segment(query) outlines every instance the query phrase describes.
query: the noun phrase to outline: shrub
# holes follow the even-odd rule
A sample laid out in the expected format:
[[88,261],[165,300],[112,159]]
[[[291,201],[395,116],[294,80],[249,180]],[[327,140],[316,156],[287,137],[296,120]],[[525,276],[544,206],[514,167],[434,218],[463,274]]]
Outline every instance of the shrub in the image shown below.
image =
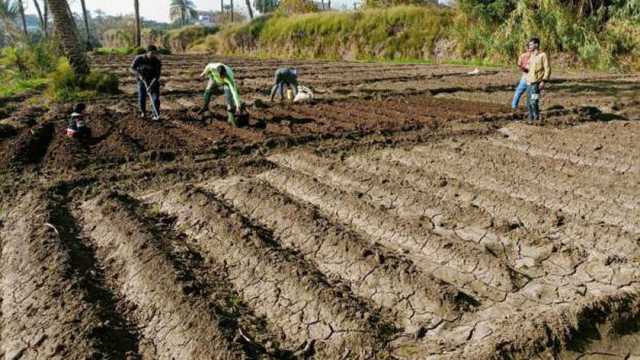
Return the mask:
[[52,99],[64,101],[70,101],[76,98],[76,94],[79,90],[80,81],[75,74],[69,62],[65,57],[59,60],[55,70],[51,74],[47,94]]
[[98,93],[115,94],[119,92],[119,80],[115,75],[102,72],[93,72],[82,78],[78,78],[66,58],[61,58],[55,70],[51,73],[47,93],[48,97],[54,100],[66,102],[84,98],[92,97]]
[[277,10],[278,13],[288,15],[292,14],[309,13],[318,12],[318,7],[312,2],[307,1],[303,0],[281,0]]
[[41,42],[28,45],[21,44],[20,46],[3,48],[0,57],[0,63],[8,70],[13,71],[23,78],[41,77],[54,69],[58,56],[58,52],[53,42]]
[[109,73],[98,71],[91,72],[85,79],[83,86],[87,89],[94,90],[100,93],[115,94],[119,93],[119,81],[116,75]]
[[177,51],[185,51],[194,44],[210,35],[215,34],[218,30],[218,28],[214,28],[194,25],[195,26],[188,26],[169,31],[167,38],[168,45],[173,49]]

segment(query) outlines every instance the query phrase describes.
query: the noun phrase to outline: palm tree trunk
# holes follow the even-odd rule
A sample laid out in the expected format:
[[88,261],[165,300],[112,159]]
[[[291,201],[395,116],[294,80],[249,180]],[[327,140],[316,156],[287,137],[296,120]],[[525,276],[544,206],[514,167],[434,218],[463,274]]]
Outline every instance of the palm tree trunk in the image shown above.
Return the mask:
[[26,19],[25,15],[24,8],[23,0],[18,0],[19,9],[22,22],[23,30],[25,36],[28,37],[28,33]]
[[38,0],[33,0],[34,4],[39,20],[40,20],[41,28],[44,34],[45,28],[44,19],[42,13]]
[[232,0],[230,0],[231,14],[231,22],[234,22],[234,1]]
[[134,40],[136,48],[141,46],[141,30],[140,17],[139,4],[139,0],[134,0],[135,18],[135,33]]
[[45,34],[45,36],[48,36],[48,29],[49,13],[49,9],[48,0],[44,0],[44,16],[43,14],[44,21],[43,30]]
[[86,33],[86,45],[88,50],[91,50],[92,47],[90,39],[90,30],[89,25],[87,12],[85,2],[85,0],[81,0],[81,4],[83,13],[83,16]]
[[181,8],[181,22],[182,26],[185,26],[186,24],[185,12],[185,8],[183,5]]
[[78,34],[75,22],[69,10],[68,4],[66,0],[48,0],[50,8],[54,21],[54,27],[61,42],[63,53],[67,56],[72,67],[76,75],[82,76],[88,74],[90,70],[85,53],[84,48],[81,43]]
[[331,0],[328,0],[328,10],[331,10]]
[[254,16],[253,14],[253,10],[251,6],[251,1],[249,0],[244,0],[246,1],[246,5],[249,13],[250,19],[252,20]]

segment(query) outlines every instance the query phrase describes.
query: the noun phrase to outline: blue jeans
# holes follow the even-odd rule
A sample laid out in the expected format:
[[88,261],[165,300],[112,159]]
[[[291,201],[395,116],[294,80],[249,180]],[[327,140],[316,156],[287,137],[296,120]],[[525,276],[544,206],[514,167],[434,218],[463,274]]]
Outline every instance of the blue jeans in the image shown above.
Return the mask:
[[523,95],[527,90],[527,87],[526,80],[522,78],[521,79],[517,86],[512,102],[512,108],[515,109],[517,108]]
[[[139,107],[141,112],[146,112],[147,91],[144,82],[138,79],[138,97]],[[153,102],[158,113],[160,112],[160,87],[157,82],[151,86],[150,91]]]
[[540,94],[539,83],[534,83],[527,86],[527,105],[529,117],[529,120],[540,120],[540,111],[539,106]]

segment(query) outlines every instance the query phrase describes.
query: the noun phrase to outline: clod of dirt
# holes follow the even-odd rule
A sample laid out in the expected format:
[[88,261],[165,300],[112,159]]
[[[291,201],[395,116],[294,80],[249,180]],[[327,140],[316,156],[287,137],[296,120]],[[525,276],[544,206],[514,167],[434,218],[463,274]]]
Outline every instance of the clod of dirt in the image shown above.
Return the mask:
[[0,124],[0,139],[9,138],[17,135],[17,130],[12,126],[8,124]]
[[22,135],[17,141],[12,163],[27,164],[37,163],[46,153],[54,134],[54,128],[53,124],[48,122],[34,127],[30,130]]
[[263,109],[269,107],[269,105],[265,103],[265,102],[260,99],[256,99],[253,103],[253,107],[259,109]]

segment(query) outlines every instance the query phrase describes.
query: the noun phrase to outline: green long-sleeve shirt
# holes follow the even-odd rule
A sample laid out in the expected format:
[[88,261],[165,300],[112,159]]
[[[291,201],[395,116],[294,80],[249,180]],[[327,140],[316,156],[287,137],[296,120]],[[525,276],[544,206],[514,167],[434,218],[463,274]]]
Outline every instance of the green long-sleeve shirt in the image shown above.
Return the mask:
[[[227,85],[231,91],[234,102],[237,109],[241,109],[241,101],[236,82],[234,76],[233,70],[228,66],[221,63],[209,63],[205,68],[202,74],[202,77],[206,75],[214,82],[216,86],[222,86]],[[224,66],[226,71],[227,75],[223,80],[216,69],[220,66]]]

